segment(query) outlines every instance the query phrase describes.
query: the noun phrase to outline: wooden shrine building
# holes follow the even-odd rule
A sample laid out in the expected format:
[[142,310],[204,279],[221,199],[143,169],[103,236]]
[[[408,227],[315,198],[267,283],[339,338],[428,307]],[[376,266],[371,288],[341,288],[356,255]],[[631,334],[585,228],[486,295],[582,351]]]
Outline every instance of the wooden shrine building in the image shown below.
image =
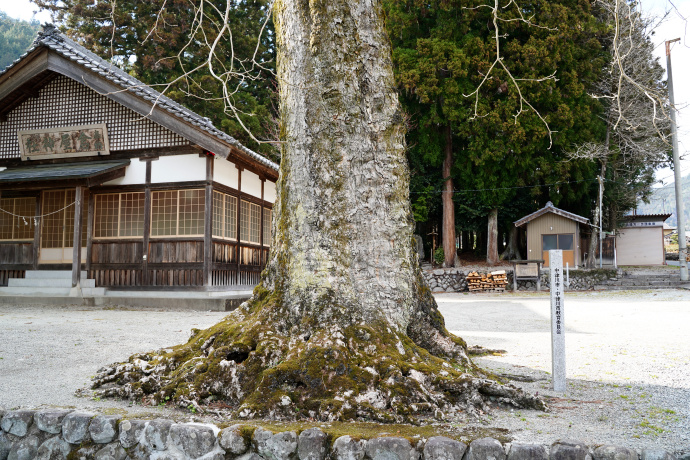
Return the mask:
[[79,286],[84,269],[97,286],[131,289],[171,287],[213,290],[255,285],[265,264],[270,245],[272,209],[279,167],[213,126],[211,122],[167,98],[48,26],[44,26],[29,51],[0,74],[0,285],[7,285],[8,278],[23,278],[27,270],[72,270],[72,286]]

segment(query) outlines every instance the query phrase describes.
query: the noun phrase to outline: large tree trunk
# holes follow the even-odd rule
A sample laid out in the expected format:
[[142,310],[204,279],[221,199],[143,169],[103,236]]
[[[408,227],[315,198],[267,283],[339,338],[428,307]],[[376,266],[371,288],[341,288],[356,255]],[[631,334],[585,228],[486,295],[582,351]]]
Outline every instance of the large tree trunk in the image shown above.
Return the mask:
[[486,260],[488,265],[497,265],[499,260],[498,251],[498,209],[496,207],[490,211],[488,218],[487,237],[487,256]]
[[413,226],[408,199],[408,178],[403,127],[392,73],[391,54],[384,28],[380,1],[342,0],[279,0],[274,4],[281,103],[282,160],[273,227],[274,238],[269,263],[252,297],[220,323],[205,331],[197,331],[186,345],[130,358],[130,362],[105,369],[95,379],[99,394],[143,398],[154,403],[171,401],[182,406],[221,400],[239,417],[342,419],[398,421],[485,408],[485,397],[492,396],[506,403],[543,408],[541,400],[487,379],[468,359],[464,342],[448,333],[430,290],[424,283],[413,246]]
[[500,257],[503,260],[522,260],[519,250],[518,233],[518,229],[516,226],[511,224],[510,230],[508,234],[508,242],[507,246],[505,250]]
[[442,194],[443,212],[443,224],[442,229],[444,256],[445,260],[444,264],[447,268],[455,266],[457,257],[456,248],[455,215],[454,208],[453,195],[454,189],[452,175],[453,156],[452,133],[452,129],[450,123],[445,128],[445,156],[443,164],[442,173],[444,181],[444,190]]

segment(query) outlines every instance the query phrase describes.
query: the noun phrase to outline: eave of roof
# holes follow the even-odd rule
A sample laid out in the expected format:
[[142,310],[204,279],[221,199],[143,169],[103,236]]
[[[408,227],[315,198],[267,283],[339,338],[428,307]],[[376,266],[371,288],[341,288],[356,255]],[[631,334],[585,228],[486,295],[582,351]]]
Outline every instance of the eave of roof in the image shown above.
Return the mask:
[[46,24],[38,34],[31,47],[19,58],[0,72],[0,77],[14,67],[36,49],[42,46],[48,48],[86,68],[113,83],[194,126],[213,136],[220,141],[233,147],[245,155],[277,173],[279,169],[279,165],[246,147],[233,137],[216,128],[208,118],[204,118],[160,93],[128,74],[118,67],[98,56],[59,32],[53,25]]
[[628,220],[632,221],[637,220],[647,220],[664,221],[669,218],[673,214],[670,213],[666,214],[641,214],[627,215],[623,217],[624,220]]
[[557,208],[549,201],[545,207],[533,213],[526,216],[519,220],[514,222],[515,226],[518,227],[522,226],[539,217],[547,213],[552,213],[560,216],[583,224],[589,224],[589,219],[561,209]]

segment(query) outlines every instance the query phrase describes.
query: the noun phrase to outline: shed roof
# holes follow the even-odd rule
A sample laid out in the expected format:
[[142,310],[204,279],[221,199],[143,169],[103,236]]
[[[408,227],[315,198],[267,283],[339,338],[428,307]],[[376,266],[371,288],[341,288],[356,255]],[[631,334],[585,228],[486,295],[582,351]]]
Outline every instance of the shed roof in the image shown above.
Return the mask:
[[624,220],[632,222],[637,221],[654,221],[663,222],[669,218],[673,214],[667,213],[669,214],[641,214],[627,215],[623,217]]
[[589,219],[566,211],[555,207],[552,202],[549,201],[544,208],[542,208],[534,213],[530,214],[515,222],[514,223],[516,227],[522,226],[545,214],[550,213],[584,224],[589,224]]
[[277,164],[243,145],[233,137],[215,127],[209,119],[201,116],[181,105],[128,74],[113,64],[103,59],[72,40],[60,32],[51,24],[46,24],[38,34],[31,47],[19,58],[0,72],[1,77],[22,61],[30,54],[39,48],[44,47],[56,52],[62,56],[87,69],[97,74],[127,91],[147,101],[153,106],[158,107],[194,126],[224,143],[231,145],[248,157],[268,168],[277,172],[279,168]]

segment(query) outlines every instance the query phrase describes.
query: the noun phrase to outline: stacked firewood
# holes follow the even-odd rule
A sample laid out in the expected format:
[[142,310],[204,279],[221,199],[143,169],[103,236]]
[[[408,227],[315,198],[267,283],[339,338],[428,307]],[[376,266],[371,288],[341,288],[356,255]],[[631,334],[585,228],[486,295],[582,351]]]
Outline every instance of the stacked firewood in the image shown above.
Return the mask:
[[496,291],[500,292],[504,291],[508,283],[507,276],[505,270],[493,271],[495,272],[485,273],[471,272],[466,276],[469,292],[486,291]]

